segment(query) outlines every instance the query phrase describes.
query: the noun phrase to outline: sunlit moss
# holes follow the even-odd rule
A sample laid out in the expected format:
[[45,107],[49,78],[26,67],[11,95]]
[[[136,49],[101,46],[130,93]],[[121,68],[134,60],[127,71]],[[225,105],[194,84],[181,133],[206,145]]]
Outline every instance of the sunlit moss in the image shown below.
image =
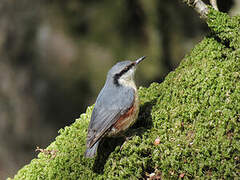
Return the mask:
[[[126,134],[132,138],[123,144],[124,139],[105,139],[100,146],[97,157],[93,159],[84,159],[85,140],[92,107],[88,108],[86,114],[82,114],[80,118],[72,125],[61,130],[59,135],[56,139],[47,149],[56,152],[56,155],[42,153],[19,171],[13,179],[135,179],[147,177],[151,173],[166,179],[182,176],[191,179],[204,176],[210,178],[227,179],[240,176],[240,58],[239,48],[240,40],[239,36],[240,22],[240,17],[231,17],[214,11],[209,14],[208,24],[212,31],[211,35],[203,39],[182,61],[179,67],[168,75],[162,84],[153,83],[149,88],[140,88],[139,92],[141,103],[140,115],[138,121]],[[153,145],[156,138],[161,139],[159,144]]]

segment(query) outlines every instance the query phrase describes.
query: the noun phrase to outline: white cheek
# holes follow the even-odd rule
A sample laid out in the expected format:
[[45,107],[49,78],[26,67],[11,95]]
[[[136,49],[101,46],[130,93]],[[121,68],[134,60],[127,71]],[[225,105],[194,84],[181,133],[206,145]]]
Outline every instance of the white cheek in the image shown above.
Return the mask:
[[121,85],[131,87],[135,89],[136,91],[136,86],[134,82],[134,70],[135,69],[131,70],[126,74],[122,76],[119,80],[119,82]]
[[133,79],[134,74],[133,70],[130,70],[120,78],[120,80],[123,79],[121,80],[129,81]]

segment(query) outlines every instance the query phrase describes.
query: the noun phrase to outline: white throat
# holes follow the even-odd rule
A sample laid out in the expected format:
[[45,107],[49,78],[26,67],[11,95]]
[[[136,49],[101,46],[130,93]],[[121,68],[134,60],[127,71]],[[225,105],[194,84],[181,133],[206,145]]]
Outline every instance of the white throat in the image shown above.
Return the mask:
[[134,69],[131,70],[125,74],[120,77],[118,81],[121,85],[129,87],[134,88],[135,91],[137,91],[137,88],[134,81]]

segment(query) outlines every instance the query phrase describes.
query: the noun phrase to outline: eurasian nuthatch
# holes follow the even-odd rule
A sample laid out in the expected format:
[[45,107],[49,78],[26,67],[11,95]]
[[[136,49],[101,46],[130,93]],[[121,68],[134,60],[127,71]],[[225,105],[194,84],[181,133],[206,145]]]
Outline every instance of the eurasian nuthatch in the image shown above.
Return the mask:
[[137,89],[134,80],[134,73],[136,69],[136,65],[140,63],[146,57],[144,56],[134,61],[125,61],[119,62],[115,65],[109,70],[105,84],[98,96],[92,113],[90,123],[88,129],[86,144],[87,148],[85,153],[85,157],[94,157],[97,151],[99,143],[103,137],[108,136],[117,136],[129,128],[136,120],[138,116],[139,108],[139,102],[138,98]]

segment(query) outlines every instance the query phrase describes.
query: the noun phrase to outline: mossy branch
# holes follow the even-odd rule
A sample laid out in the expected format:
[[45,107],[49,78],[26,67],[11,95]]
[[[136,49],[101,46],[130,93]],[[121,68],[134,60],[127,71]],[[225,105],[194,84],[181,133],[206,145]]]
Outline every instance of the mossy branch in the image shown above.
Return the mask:
[[213,37],[214,35],[219,41],[225,45],[234,49],[238,49],[240,48],[240,44],[238,43],[240,38],[240,32],[238,28],[240,28],[239,27],[235,25],[240,23],[240,21],[239,16],[238,16],[231,18],[226,14],[218,11],[217,2],[216,0],[209,0],[212,7],[207,5],[201,0],[181,0],[185,3],[191,7],[197,12],[201,15],[199,16],[204,19],[207,23],[213,33]]
[[[184,0],[182,1],[191,7],[197,12],[199,13],[201,18],[206,19],[207,19],[207,16],[209,12],[209,7],[201,0]],[[214,9],[218,11],[217,0],[209,0],[210,2],[210,3]]]

